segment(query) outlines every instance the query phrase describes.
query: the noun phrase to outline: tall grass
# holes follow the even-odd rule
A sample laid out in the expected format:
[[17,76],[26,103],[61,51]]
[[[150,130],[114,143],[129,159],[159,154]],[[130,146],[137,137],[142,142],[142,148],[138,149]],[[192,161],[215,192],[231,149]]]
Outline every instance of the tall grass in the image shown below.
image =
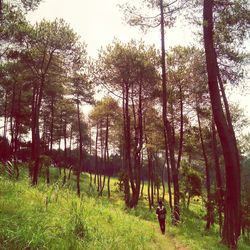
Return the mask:
[[[172,226],[168,207],[166,235],[161,236],[154,209],[149,210],[146,199],[141,199],[137,208],[128,210],[125,206],[123,200],[123,194],[116,189],[116,179],[111,179],[112,189],[110,200],[104,190],[103,197],[98,196],[95,186],[90,186],[88,176],[84,174],[81,175],[81,198],[77,197],[74,176],[70,182],[63,186],[57,169],[53,169],[51,178],[54,182],[48,186],[42,179],[38,187],[31,187],[29,179],[23,171],[19,182],[7,176],[0,176],[0,249],[53,249],[73,249],[91,249],[95,250],[102,249],[119,249],[123,250],[138,249],[185,249],[214,250],[227,249],[220,242],[217,225],[213,226],[210,232],[205,232],[204,209],[200,203],[191,203],[190,210],[182,210],[182,221],[178,227]],[[239,250],[245,250],[250,248],[240,239],[239,244]]]
[[137,217],[127,214],[124,210],[113,205],[103,198],[92,198],[83,192],[80,199],[75,194],[75,192],[56,183],[49,186],[42,184],[35,188],[29,186],[28,178],[24,178],[19,183],[0,176],[0,249],[150,249],[153,242],[157,241],[158,236],[156,231],[152,229],[152,225]]

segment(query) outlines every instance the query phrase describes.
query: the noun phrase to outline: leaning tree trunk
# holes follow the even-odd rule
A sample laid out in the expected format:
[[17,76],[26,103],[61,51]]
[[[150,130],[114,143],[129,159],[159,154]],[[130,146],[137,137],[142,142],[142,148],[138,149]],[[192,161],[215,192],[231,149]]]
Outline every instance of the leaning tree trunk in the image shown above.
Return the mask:
[[218,83],[218,67],[213,40],[213,0],[206,0],[204,3],[203,15],[204,19],[204,40],[208,78],[208,83],[214,119],[217,129],[222,147],[225,165],[226,182],[225,203],[225,212],[223,230],[222,239],[225,244],[233,248],[237,246],[237,241],[240,235],[241,215],[240,209],[241,205],[240,198],[240,170],[237,146],[235,141],[234,136],[231,132],[232,126],[225,116],[221,101],[219,84]]

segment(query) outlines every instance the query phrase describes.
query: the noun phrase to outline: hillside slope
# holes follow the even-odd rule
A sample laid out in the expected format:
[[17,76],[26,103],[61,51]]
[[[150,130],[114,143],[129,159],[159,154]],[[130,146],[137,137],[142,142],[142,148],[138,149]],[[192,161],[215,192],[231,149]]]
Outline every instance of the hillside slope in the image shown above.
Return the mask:
[[16,182],[0,177],[0,249],[107,249],[185,249],[176,239],[172,238],[169,234],[162,236],[159,231],[157,223],[147,221],[139,217],[128,213],[123,209],[113,205],[106,199],[98,197],[92,197],[87,192],[83,193],[80,200],[68,187],[62,188],[57,182],[48,188],[46,185],[40,185],[36,188],[30,187],[27,178],[21,181]]

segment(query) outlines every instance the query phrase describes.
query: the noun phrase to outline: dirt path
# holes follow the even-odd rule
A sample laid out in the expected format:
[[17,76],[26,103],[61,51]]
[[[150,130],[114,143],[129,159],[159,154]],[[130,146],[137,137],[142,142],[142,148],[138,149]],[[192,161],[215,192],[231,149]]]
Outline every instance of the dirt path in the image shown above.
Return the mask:
[[[159,228],[157,224],[155,223],[150,222],[152,228],[155,232],[156,236],[156,238],[153,243],[152,247],[152,249],[150,245],[150,249],[170,250],[190,250],[190,249],[176,239],[174,235],[170,233],[166,230],[166,234],[164,235],[162,235]],[[156,247],[158,248],[155,248]]]

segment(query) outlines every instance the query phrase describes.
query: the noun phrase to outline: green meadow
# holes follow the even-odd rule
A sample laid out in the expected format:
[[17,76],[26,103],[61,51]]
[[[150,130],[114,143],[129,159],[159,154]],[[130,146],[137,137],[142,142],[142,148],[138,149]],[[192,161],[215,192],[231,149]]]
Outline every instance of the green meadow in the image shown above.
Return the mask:
[[[209,233],[204,231],[205,225],[201,219],[204,215],[204,208],[198,203],[192,203],[190,211],[183,211],[182,222],[178,227],[171,226],[169,209],[167,205],[168,212],[167,229],[166,235],[161,235],[155,215],[155,211],[148,209],[146,198],[141,199],[137,209],[127,210],[123,201],[123,195],[117,188],[116,179],[112,179],[111,183],[112,190],[110,200],[105,193],[101,198],[97,193],[94,187],[89,185],[89,176],[85,174],[81,174],[81,185],[82,193],[80,199],[75,193],[75,188],[74,177],[64,186],[62,186],[62,178],[48,186],[40,178],[40,184],[36,187],[31,187],[29,178],[23,173],[18,181],[5,176],[0,176],[0,249],[50,249],[66,249],[155,249],[227,249],[219,241],[216,224]],[[240,240],[239,245],[239,249],[250,249]],[[55,181],[57,178],[57,171],[53,168]]]

